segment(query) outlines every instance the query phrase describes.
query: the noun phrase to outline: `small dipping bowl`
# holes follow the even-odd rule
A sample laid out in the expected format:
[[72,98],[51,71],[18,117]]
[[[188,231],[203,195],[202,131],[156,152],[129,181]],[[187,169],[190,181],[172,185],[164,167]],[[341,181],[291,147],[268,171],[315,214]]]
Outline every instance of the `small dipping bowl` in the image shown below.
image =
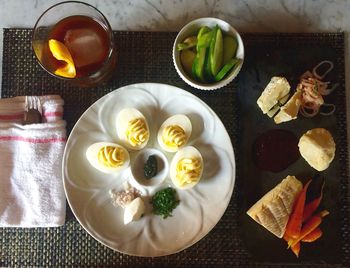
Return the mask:
[[[136,182],[141,185],[146,186],[153,186],[161,184],[167,176],[169,171],[169,167],[168,160],[164,154],[160,151],[156,149],[150,148],[146,148],[141,151],[136,155],[134,160],[131,165],[131,172]],[[147,179],[144,174],[144,167],[147,160],[151,155],[155,155],[157,162],[157,173],[154,177]]]

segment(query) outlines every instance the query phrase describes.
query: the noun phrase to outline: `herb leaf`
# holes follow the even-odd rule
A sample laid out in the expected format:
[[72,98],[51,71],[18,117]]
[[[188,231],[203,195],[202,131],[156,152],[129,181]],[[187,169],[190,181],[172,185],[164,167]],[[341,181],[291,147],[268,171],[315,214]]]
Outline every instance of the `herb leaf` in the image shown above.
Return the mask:
[[155,194],[152,198],[151,202],[153,206],[153,213],[162,216],[164,220],[165,219],[170,216],[172,216],[171,213],[173,209],[175,209],[179,202],[176,195],[176,190],[170,187],[169,187],[156,192]]
[[158,169],[156,156],[154,155],[150,155],[146,162],[144,166],[144,177],[145,175],[146,179],[150,179],[155,176],[156,176]]

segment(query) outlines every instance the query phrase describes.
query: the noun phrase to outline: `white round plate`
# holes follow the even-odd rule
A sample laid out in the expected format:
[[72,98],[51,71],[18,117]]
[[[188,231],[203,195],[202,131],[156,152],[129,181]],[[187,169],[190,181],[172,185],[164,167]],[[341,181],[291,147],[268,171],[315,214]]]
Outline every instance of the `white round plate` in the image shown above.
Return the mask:
[[[105,245],[117,251],[131,255],[152,257],[172,254],[182,250],[192,245],[204,237],[219,221],[226,209],[230,201],[234,186],[235,178],[235,164],[233,148],[228,134],[224,126],[216,114],[202,101],[193,95],[181,89],[163,84],[143,83],[122,87],[108,94],[97,101],[83,114],[74,127],[67,141],[63,159],[63,177],[66,197],[73,212],[79,222],[91,236]],[[194,146],[201,152],[204,162],[204,170],[201,180],[194,188],[187,190],[177,190],[180,203],[172,212],[172,216],[165,219],[152,213],[152,205],[148,202],[155,192],[168,186],[176,187],[172,184],[169,174],[159,185],[144,186],[140,185],[133,179],[130,167],[117,174],[106,174],[99,171],[90,165],[85,156],[86,149],[93,143],[103,141],[121,143],[116,133],[116,118],[119,111],[128,107],[132,107],[141,111],[148,121],[151,133],[149,141],[145,149],[152,148],[161,149],[157,142],[157,131],[163,121],[172,115],[181,113],[187,115],[192,123],[193,129],[188,145]],[[145,200],[146,210],[145,214],[140,220],[123,225],[123,209],[114,207],[111,202],[109,191],[113,189],[122,190],[125,180],[141,192]],[[137,152],[129,151],[132,165]],[[163,152],[170,163],[174,154]]]

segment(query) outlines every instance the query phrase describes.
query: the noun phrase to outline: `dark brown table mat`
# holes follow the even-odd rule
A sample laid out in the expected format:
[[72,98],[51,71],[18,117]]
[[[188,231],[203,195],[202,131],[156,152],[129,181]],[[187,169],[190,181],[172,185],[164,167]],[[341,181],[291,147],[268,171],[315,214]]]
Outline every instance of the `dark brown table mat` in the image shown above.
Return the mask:
[[[207,92],[192,89],[179,78],[173,66],[171,50],[176,34],[162,32],[115,32],[116,43],[118,54],[118,66],[113,79],[103,86],[89,89],[81,89],[73,87],[48,75],[38,65],[31,50],[31,30],[23,29],[4,29],[2,97],[10,97],[20,95],[60,94],[65,101],[65,112],[64,117],[67,122],[69,132],[82,113],[95,101],[110,91],[129,84],[145,82],[154,82],[170,84],[184,89],[194,94],[206,102],[220,117],[228,131],[235,149],[237,150],[240,130],[238,97],[235,90],[239,85],[239,79],[219,91]],[[146,258],[134,257],[118,253],[100,244],[84,231],[67,207],[66,225],[59,228],[37,228],[33,229],[11,228],[0,228],[0,266],[119,266],[123,267],[134,266],[179,266],[223,266],[228,267],[266,266],[273,265],[266,263],[256,263],[246,249],[238,231],[238,209],[237,204],[241,180],[239,167],[237,167],[236,185],[232,199],[223,217],[212,231],[203,239],[191,247],[177,254],[155,258]],[[339,57],[343,61],[344,53],[344,34],[243,34],[247,52],[260,44],[275,46],[292,45],[301,46],[305,43],[321,43],[331,48],[339,50]],[[343,226],[342,259],[338,262],[346,266],[350,265],[349,238],[349,225],[348,221],[349,209],[347,205],[348,175],[344,170],[345,180],[342,180],[344,201],[342,210],[345,218]],[[313,267],[328,266],[320,261],[299,264]],[[342,161],[347,165],[347,155],[345,151]],[[239,152],[235,151],[236,157],[239,161]],[[347,144],[345,139],[344,143],[345,149]]]

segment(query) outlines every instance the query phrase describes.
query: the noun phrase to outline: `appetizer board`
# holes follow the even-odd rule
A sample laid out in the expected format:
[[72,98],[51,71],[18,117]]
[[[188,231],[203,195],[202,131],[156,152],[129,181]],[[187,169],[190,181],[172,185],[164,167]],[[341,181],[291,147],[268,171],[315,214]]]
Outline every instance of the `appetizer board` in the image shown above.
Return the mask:
[[[281,38],[275,42],[259,42],[246,44],[248,53],[242,70],[239,77],[238,95],[240,107],[240,115],[241,141],[238,152],[238,176],[242,184],[239,194],[239,228],[242,239],[255,260],[260,262],[283,263],[301,263],[316,262],[333,264],[339,263],[342,258],[343,235],[342,230],[344,215],[342,210],[346,196],[346,192],[342,191],[342,183],[346,183],[347,161],[347,144],[345,106],[344,63],[342,57],[342,48],[331,47],[323,43],[318,44],[316,40],[303,43],[296,39]],[[305,184],[310,179],[318,175],[324,177],[325,183],[321,208],[326,209],[331,213],[322,222],[323,237],[313,243],[302,243],[299,259],[295,257],[284,240],[277,237],[258,224],[246,214],[247,210],[288,175],[294,175]],[[328,60],[334,63],[334,69],[323,79],[334,84],[338,82],[339,86],[331,94],[325,97],[325,102],[336,104],[336,112],[326,117],[319,114],[312,118],[306,118],[299,114],[297,119],[279,124],[275,124],[274,120],[262,112],[257,104],[257,100],[273,76],[285,77],[290,82],[292,95],[295,90],[301,76],[305,71],[310,70],[323,60]],[[314,128],[326,128],[332,135],[336,144],[336,152],[334,160],[326,170],[319,172],[314,169],[300,156],[297,161],[291,164],[285,169],[279,172],[264,171],[255,164],[253,154],[253,148],[255,140],[268,130],[278,129],[291,131],[298,139],[306,132]]]
[[[177,266],[197,266],[248,267],[252,266],[267,267],[277,263],[285,266],[329,267],[328,263],[336,262],[345,267],[350,266],[349,243],[350,239],[349,226],[348,179],[345,95],[344,78],[344,33],[304,33],[293,33],[284,34],[272,33],[242,33],[246,51],[247,58],[239,75],[235,80],[224,88],[217,91],[202,91],[191,88],[176,74],[170,52],[177,33],[161,32],[114,32],[118,54],[118,68],[114,78],[107,84],[98,88],[82,90],[71,86],[45,73],[35,60],[31,47],[32,30],[26,29],[4,29],[3,69],[1,98],[21,95],[60,94],[65,101],[65,117],[68,133],[85,110],[98,99],[115,89],[126,85],[147,81],[174,85],[190,92],[200,98],[213,109],[225,126],[233,144],[237,166],[235,185],[231,200],[222,218],[209,234],[192,246],[178,253],[158,258],[141,258],[119,253],[104,246],[87,234],[75,218],[68,205],[65,225],[59,228],[36,228],[32,229],[10,228],[1,228],[0,233],[3,241],[0,245],[1,254],[0,265],[5,267],[20,266],[112,266],[120,267],[151,266],[165,267],[176,263]],[[335,211],[334,207],[326,207],[325,199],[337,200],[337,221],[328,235],[337,232],[341,238],[336,249],[322,248],[322,245],[310,244],[311,250],[302,247],[299,260],[286,248],[286,243],[276,238],[246,215],[246,210],[279,182],[287,172],[271,176],[272,180],[269,184],[262,185],[257,179],[265,178],[259,173],[247,173],[248,168],[253,166],[248,155],[252,151],[242,141],[254,139],[249,135],[257,135],[256,131],[250,123],[246,121],[249,114],[242,114],[245,102],[237,99],[244,97],[244,91],[251,92],[245,79],[252,77],[254,83],[259,80],[255,75],[258,65],[261,73],[265,73],[265,81],[259,83],[260,94],[266,84],[276,73],[268,70],[277,70],[281,64],[288,70],[290,61],[285,61],[282,56],[288,57],[298,72],[295,76],[325,58],[313,57],[327,52],[331,54],[336,61],[337,76],[341,85],[341,90],[331,97],[337,98],[337,112],[334,117],[337,136],[333,133],[337,146],[337,158],[327,172],[333,169],[333,165],[339,161],[338,181],[333,180],[336,190],[330,199],[329,190],[325,189],[325,198],[322,203],[331,213]],[[322,230],[327,234],[331,219],[329,214],[322,224]],[[278,53],[277,62],[268,62],[266,53]],[[248,231],[256,233],[254,240],[248,241]],[[292,59],[295,55],[303,59],[299,65]],[[304,51],[304,46],[311,55],[299,54]],[[246,190],[254,191],[250,196],[244,194]],[[254,106],[255,111],[263,118],[261,112]],[[266,67],[259,65],[254,63],[267,63]],[[251,100],[252,105],[256,105],[256,100]],[[271,126],[275,123],[266,120]],[[334,244],[336,238],[329,240]],[[243,162],[245,155],[248,163]],[[264,236],[269,243],[265,244]],[[287,55],[283,52],[295,53]],[[260,95],[256,92],[254,98]],[[243,182],[251,183],[251,189],[248,184]],[[239,107],[238,102],[244,105]],[[305,255],[311,251],[311,255]]]

